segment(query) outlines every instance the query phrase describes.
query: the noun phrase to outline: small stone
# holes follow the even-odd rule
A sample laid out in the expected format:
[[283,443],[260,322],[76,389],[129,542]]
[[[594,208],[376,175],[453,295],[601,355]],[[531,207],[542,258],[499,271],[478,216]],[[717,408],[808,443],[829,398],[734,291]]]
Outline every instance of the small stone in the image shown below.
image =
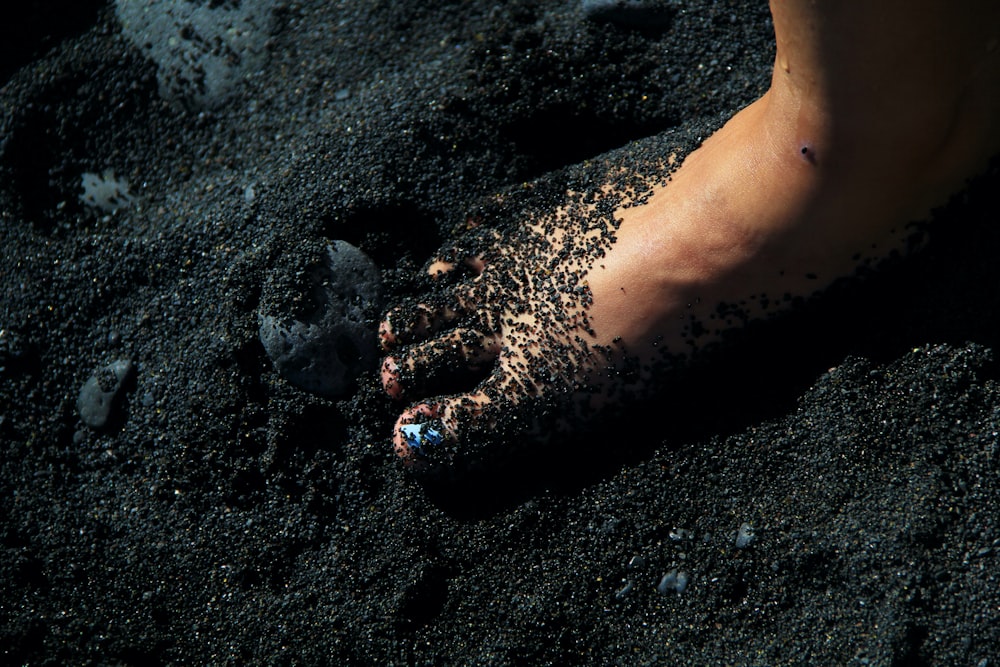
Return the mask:
[[123,359],[114,362],[94,373],[84,384],[79,394],[77,406],[80,417],[87,426],[97,429],[104,428],[115,415],[115,412],[121,404],[127,383],[132,377],[135,371],[135,365],[131,360]]
[[107,169],[100,175],[85,172],[81,177],[81,186],[84,192],[78,197],[86,206],[109,214],[128,207],[134,202],[134,198],[129,191],[129,184],[123,179],[118,181],[112,169]]
[[663,576],[657,588],[658,592],[662,594],[666,594],[673,592],[680,594],[684,592],[689,582],[689,575],[685,572],[674,569]]
[[259,313],[259,338],[276,371],[291,384],[307,391],[332,398],[342,396],[350,391],[361,373],[375,367],[378,357],[376,330],[372,317],[379,311],[381,288],[379,272],[373,261],[359,249],[342,240],[335,240],[328,245],[326,262],[310,275],[309,289],[317,306],[314,312],[302,320],[290,320],[271,313]]
[[627,581],[622,588],[621,588],[616,592],[615,597],[616,599],[621,600],[631,592],[633,588],[633,584],[631,581]]
[[750,546],[754,541],[756,537],[752,525],[745,522],[739,528],[735,541],[735,545],[737,549],[744,549]]

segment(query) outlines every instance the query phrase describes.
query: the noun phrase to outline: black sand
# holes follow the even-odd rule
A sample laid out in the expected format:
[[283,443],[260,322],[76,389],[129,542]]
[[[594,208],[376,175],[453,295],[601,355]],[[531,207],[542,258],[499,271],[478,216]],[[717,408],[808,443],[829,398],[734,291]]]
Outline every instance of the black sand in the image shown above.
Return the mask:
[[[558,191],[565,167],[664,130],[693,140],[765,89],[772,54],[766,5],[748,13],[742,3],[678,2],[671,21],[646,31],[584,20],[576,2],[279,2],[255,24],[251,51],[223,54],[233,76],[220,88],[161,70],[122,31],[113,6],[47,0],[22,30],[8,22],[0,123],[0,650],[4,664],[765,664],[988,665],[1000,658],[999,400],[994,350],[1000,342],[999,173],[986,174],[935,216],[929,248],[861,286],[822,300],[782,325],[768,327],[703,374],[678,379],[678,392],[652,398],[658,428],[607,423],[584,461],[570,450],[521,457],[520,467],[484,474],[482,487],[423,485],[402,470],[388,442],[398,408],[382,396],[372,369],[353,396],[335,402],[302,393],[276,375],[258,340],[256,313],[267,281],[285,275],[293,315],[295,278],[332,237],[356,243],[380,265],[390,302],[421,292],[420,264],[494,198],[536,178],[538,192]],[[76,406],[80,389],[96,371],[122,359],[135,364],[105,427],[85,426]],[[129,183],[132,205],[107,216],[81,203],[80,175],[107,170]],[[220,12],[261,5],[246,1],[186,3]],[[671,571],[688,578],[683,591],[656,589]],[[743,523],[752,525],[754,540],[736,547]],[[198,33],[180,26],[173,38],[194,41]]]

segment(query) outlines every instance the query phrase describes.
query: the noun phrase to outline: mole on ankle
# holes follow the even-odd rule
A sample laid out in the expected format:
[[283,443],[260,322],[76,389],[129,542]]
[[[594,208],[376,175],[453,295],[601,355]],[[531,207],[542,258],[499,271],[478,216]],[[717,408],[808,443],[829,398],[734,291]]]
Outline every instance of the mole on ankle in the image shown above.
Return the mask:
[[803,144],[800,149],[800,153],[803,159],[809,163],[813,165],[817,165],[817,159],[816,152],[813,146],[809,144]]

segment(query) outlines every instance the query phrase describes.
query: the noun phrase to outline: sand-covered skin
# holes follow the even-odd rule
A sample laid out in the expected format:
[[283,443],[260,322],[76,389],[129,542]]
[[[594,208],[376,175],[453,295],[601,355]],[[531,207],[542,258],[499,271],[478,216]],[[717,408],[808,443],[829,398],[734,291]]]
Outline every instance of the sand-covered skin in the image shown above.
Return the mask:
[[[204,96],[163,100],[156,67],[122,30],[112,6],[91,16],[92,26],[54,31],[56,48],[19,67],[0,92],[0,655],[11,664],[171,663],[190,664],[980,664],[1000,651],[998,443],[1000,400],[993,357],[998,341],[998,173],[992,171],[938,214],[927,250],[859,287],[835,293],[779,326],[755,327],[736,348],[649,400],[657,422],[631,419],[602,424],[572,448],[530,450],[505,467],[479,471],[474,483],[423,483],[404,471],[389,442],[399,407],[384,396],[374,367],[356,393],[340,400],[315,398],[277,376],[256,335],[262,288],[287,286],[270,301],[295,318],[307,305],[294,278],[322,259],[328,239],[344,239],[368,253],[380,268],[388,304],[417,297],[432,286],[420,269],[438,247],[455,241],[472,220],[504,229],[526,209],[545,210],[596,170],[602,153],[658,132],[672,133],[642,143],[692,143],[766,87],[772,55],[766,5],[749,14],[740,3],[685,2],[663,30],[641,31],[586,20],[577,2],[276,4],[265,25],[267,55],[207,107]],[[122,360],[135,364],[112,419],[100,430],[84,424],[77,406],[81,387]],[[109,215],[80,201],[82,175],[108,171],[129,185],[130,205]],[[737,549],[737,534],[746,522],[755,537]]]

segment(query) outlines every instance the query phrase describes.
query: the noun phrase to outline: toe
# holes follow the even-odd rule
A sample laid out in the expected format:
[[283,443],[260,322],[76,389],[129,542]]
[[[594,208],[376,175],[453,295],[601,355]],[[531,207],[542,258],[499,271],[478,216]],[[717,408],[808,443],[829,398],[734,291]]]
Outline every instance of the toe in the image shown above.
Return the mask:
[[434,339],[407,349],[405,354],[387,357],[382,364],[381,377],[384,389],[392,398],[400,398],[405,389],[424,388],[440,383],[444,378],[465,376],[469,373],[477,373],[492,365],[498,357],[501,347],[499,336],[486,334],[475,330],[462,328],[453,330]]
[[489,256],[496,251],[496,247],[502,237],[495,229],[487,228],[481,228],[465,236],[454,245],[439,252],[439,255],[428,264],[427,273],[435,280],[454,275],[469,275],[478,276],[484,271],[489,261]]
[[448,464],[454,456],[460,441],[462,428],[480,417],[491,402],[484,392],[479,391],[469,394],[449,397],[416,404],[402,413],[394,426],[393,441],[394,451],[408,467],[423,468],[431,465]]
[[402,345],[425,340],[439,331],[453,324],[458,320],[469,313],[476,310],[477,298],[474,284],[465,283],[450,289],[449,295],[437,294],[433,301],[398,306],[389,311],[379,325],[379,341],[383,350],[390,351]]
[[395,453],[413,470],[446,472],[461,474],[505,465],[519,456],[527,446],[548,441],[560,426],[561,419],[570,418],[571,404],[559,396],[538,395],[534,392],[525,393],[529,381],[519,382],[509,375],[501,362],[472,392],[439,396],[421,401],[405,409],[395,424],[392,441]]
[[398,360],[394,357],[390,356],[384,359],[380,370],[381,382],[386,393],[393,399],[400,399],[402,392],[402,385],[400,379],[400,368]]
[[437,279],[451,273],[457,268],[457,264],[453,262],[438,258],[439,259],[432,260],[428,266],[427,271],[431,278]]
[[437,280],[455,274],[456,270],[462,268],[466,268],[466,273],[470,273],[474,276],[481,275],[486,267],[486,260],[481,255],[472,255],[464,257],[458,261],[454,261],[440,257],[431,261],[427,269],[427,273],[431,278]]
[[442,303],[435,305],[426,303],[398,306],[387,313],[379,326],[379,341],[383,350],[389,351],[408,343],[424,339],[459,319],[464,313],[457,302],[448,304]]

